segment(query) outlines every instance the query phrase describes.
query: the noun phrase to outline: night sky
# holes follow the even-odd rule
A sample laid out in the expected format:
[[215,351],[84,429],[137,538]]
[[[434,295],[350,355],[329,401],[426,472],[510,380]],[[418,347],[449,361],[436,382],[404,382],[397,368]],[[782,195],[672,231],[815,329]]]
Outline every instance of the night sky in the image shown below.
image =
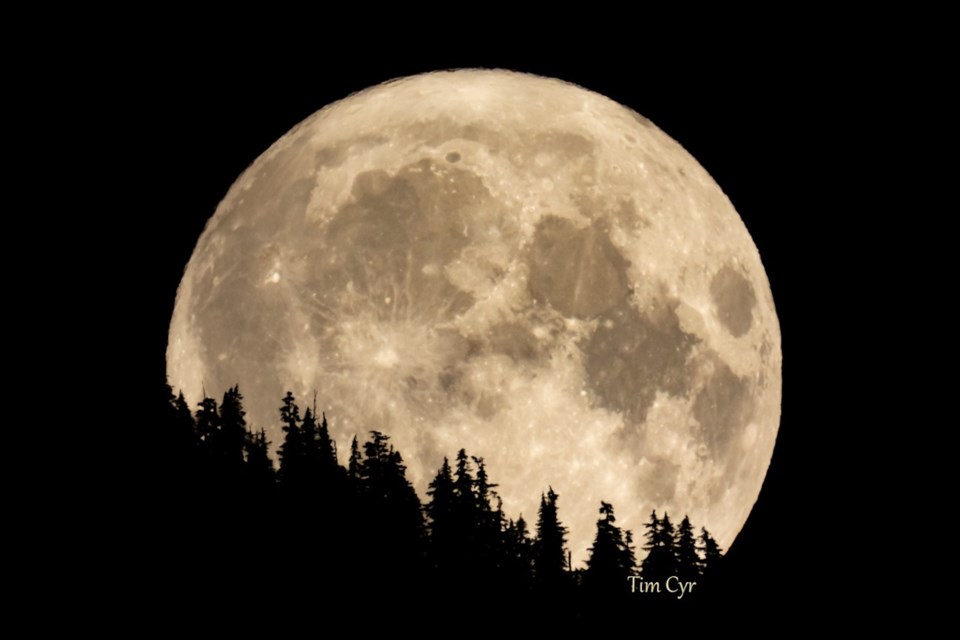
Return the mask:
[[815,202],[829,135],[818,125],[828,119],[830,86],[800,60],[773,66],[760,52],[734,56],[703,55],[697,65],[668,60],[668,52],[629,58],[623,50],[583,58],[572,53],[535,56],[471,55],[468,47],[445,53],[383,55],[373,63],[346,62],[350,54],[325,52],[322,42],[312,57],[246,52],[243,47],[200,59],[145,62],[123,91],[115,123],[132,133],[120,144],[138,159],[126,188],[139,196],[129,212],[132,230],[148,240],[135,251],[144,285],[135,294],[144,301],[137,325],[145,340],[138,354],[152,384],[163,382],[167,333],[177,285],[202,228],[234,180],[258,155],[296,123],[328,103],[387,79],[439,69],[462,67],[501,67],[563,79],[610,97],[644,115],[682,145],[704,166],[732,201],[755,242],[769,278],[783,337],[783,407],[778,441],[759,501],[728,555],[724,599],[733,615],[751,615],[760,606],[800,607],[799,600],[784,600],[806,576],[832,571],[832,559],[821,555],[814,517],[829,501],[833,480],[817,473],[832,456],[829,442],[845,425],[829,409],[836,401],[821,368],[835,366],[821,360],[811,333],[835,317],[834,302],[817,296],[817,283],[829,276],[818,257],[831,246],[831,216]]

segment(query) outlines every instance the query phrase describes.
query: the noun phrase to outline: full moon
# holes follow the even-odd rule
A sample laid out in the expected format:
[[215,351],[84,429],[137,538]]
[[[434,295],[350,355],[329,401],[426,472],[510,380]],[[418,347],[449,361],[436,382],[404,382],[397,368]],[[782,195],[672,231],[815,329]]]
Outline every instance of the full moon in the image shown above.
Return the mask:
[[251,425],[265,428],[275,450],[282,440],[277,407],[288,388],[305,407],[315,394],[341,450],[374,428],[390,435],[421,498],[445,455],[452,458],[461,447],[484,460],[508,516],[535,522],[541,493],[553,486],[575,563],[582,564],[594,536],[600,500],[614,504],[619,522],[639,536],[651,509],[706,526],[725,550],[730,547],[756,501],[772,455],[780,418],[781,352],[779,325],[767,278],[755,245],[729,199],[692,156],[644,117],[600,95],[562,81],[506,71],[463,70],[414,76],[379,85],[324,108],[300,123],[263,153],[235,182],[208,223],[184,272],[170,326],[167,356],[168,379],[192,404],[239,383]]

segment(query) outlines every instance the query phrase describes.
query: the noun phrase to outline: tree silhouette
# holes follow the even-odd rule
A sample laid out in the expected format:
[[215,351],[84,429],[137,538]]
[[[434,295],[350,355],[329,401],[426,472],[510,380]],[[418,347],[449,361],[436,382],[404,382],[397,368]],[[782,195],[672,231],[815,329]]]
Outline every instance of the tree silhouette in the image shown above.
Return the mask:
[[276,473],[268,452],[269,444],[264,430],[260,429],[257,433],[251,433],[247,432],[244,441],[244,453],[250,490],[261,495],[270,493],[275,483]]
[[704,528],[701,528],[700,545],[699,550],[701,555],[699,565],[701,575],[706,577],[714,572],[722,556],[722,552],[719,546],[708,531]]
[[469,465],[469,458],[464,449],[460,449],[457,455],[454,487],[454,491],[458,508],[463,510],[466,515],[464,517],[467,521],[473,520],[477,502],[474,492],[474,480]]
[[448,460],[445,456],[443,462],[435,477],[429,485],[427,493],[431,500],[425,508],[429,520],[431,548],[431,561],[435,569],[445,576],[455,572],[456,550],[459,542],[455,519],[456,509],[455,502],[456,498],[452,473]]
[[302,431],[299,410],[292,393],[288,391],[280,408],[280,415],[283,426],[284,440],[278,451],[280,466],[278,475],[281,483],[289,490],[298,490],[308,485],[309,472],[306,467],[306,448]]
[[676,561],[676,574],[682,581],[694,581],[700,576],[700,559],[697,553],[696,542],[692,525],[686,515],[678,527],[676,537],[675,553]]
[[359,482],[361,473],[361,467],[362,461],[357,437],[354,436],[351,443],[350,453],[347,472],[349,479],[354,482]]
[[[504,564],[502,549],[503,523],[502,502],[493,490],[498,486],[490,481],[483,458],[479,457],[471,457],[477,469],[474,482],[474,494],[477,508],[475,516],[476,520],[471,525],[475,527],[476,545],[477,579],[488,582],[496,579]],[[496,508],[492,504],[492,500],[496,500]]]
[[246,414],[242,405],[243,397],[237,385],[225,392],[220,409],[220,424],[219,429],[215,430],[211,445],[211,451],[221,462],[225,472],[232,474],[240,474],[244,461],[244,443],[247,433]]
[[645,536],[647,541],[643,549],[648,552],[641,564],[641,571],[644,580],[648,582],[664,582],[670,577],[676,575],[677,565],[675,551],[674,528],[665,512],[663,519],[657,519],[656,511],[652,511],[650,520],[645,524],[646,531]]
[[182,392],[174,397],[171,388],[167,384],[168,406],[167,420],[169,424],[169,436],[168,440],[172,445],[174,454],[192,460],[196,449],[196,423]]
[[363,444],[364,458],[360,469],[361,493],[367,515],[366,521],[368,541],[376,555],[367,559],[367,566],[375,567],[384,562],[400,571],[417,572],[422,569],[425,555],[425,528],[421,505],[414,489],[406,478],[402,457],[388,442],[390,437],[378,431],[370,431],[370,440]]
[[451,521],[452,535],[458,542],[455,556],[453,560],[462,574],[473,576],[472,581],[476,580],[477,572],[481,570],[481,561],[479,549],[480,542],[481,510],[476,488],[476,482],[470,466],[470,460],[464,449],[460,449],[457,454],[454,476]]
[[633,574],[635,563],[634,554],[629,540],[616,524],[613,505],[602,501],[599,511],[601,516],[597,523],[597,533],[587,563],[588,568],[584,575],[584,585],[591,593],[608,595],[615,593],[625,593],[628,576]]
[[[191,528],[204,534],[168,541],[166,549],[226,580],[244,566],[252,580],[251,565],[237,562],[250,554],[237,530],[250,539],[283,541],[284,560],[277,565],[260,562],[261,579],[300,584],[317,577],[343,593],[369,593],[371,576],[392,575],[407,589],[428,588],[437,602],[460,607],[466,615],[497,594],[503,606],[513,602],[522,611],[520,594],[546,594],[566,608],[569,596],[578,593],[604,596],[595,602],[609,603],[630,592],[627,579],[636,569],[632,532],[617,527],[613,504],[601,502],[596,533],[585,569],[572,570],[566,545],[566,529],[559,520],[557,493],[551,487],[541,495],[535,537],[531,538],[525,518],[508,519],[484,459],[459,449],[453,467],[445,457],[427,491],[428,503],[423,507],[407,477],[403,458],[384,433],[372,430],[366,443],[353,436],[346,466],[340,466],[325,414],[308,407],[302,418],[293,394],[287,391],[279,411],[284,437],[278,450],[279,470],[275,470],[265,431],[248,427],[239,386],[227,389],[221,404],[205,396],[192,416],[185,398],[165,386],[160,400],[162,432],[157,449],[170,466],[165,479],[172,498],[180,501]],[[645,556],[641,564],[644,581],[661,582],[674,575],[686,582],[714,572],[723,552],[705,527],[695,539],[692,522],[685,516],[676,529],[665,512],[661,519],[654,510],[645,526]],[[271,567],[279,576],[266,576]]]
[[517,593],[528,593],[533,587],[533,552],[534,542],[530,537],[526,521],[521,514],[515,522],[509,521],[504,532],[503,541],[503,584]]
[[339,467],[338,463],[335,443],[330,436],[329,429],[325,413],[321,413],[321,421],[317,433],[317,448],[320,464],[324,472],[324,476],[330,478],[334,477]]
[[220,417],[218,407],[215,400],[205,396],[199,404],[195,417],[196,429],[201,449],[207,457],[214,457],[217,440],[218,432],[220,428]]
[[566,529],[559,521],[557,504],[558,496],[550,486],[546,495],[542,495],[538,513],[537,534],[534,546],[534,576],[537,589],[546,592],[555,592],[563,589],[568,583],[565,569],[566,559],[565,539]]
[[305,412],[299,426],[299,437],[302,450],[302,464],[304,481],[309,484],[311,489],[316,491],[320,489],[321,454],[319,448],[319,436],[318,427],[312,409],[308,407]]

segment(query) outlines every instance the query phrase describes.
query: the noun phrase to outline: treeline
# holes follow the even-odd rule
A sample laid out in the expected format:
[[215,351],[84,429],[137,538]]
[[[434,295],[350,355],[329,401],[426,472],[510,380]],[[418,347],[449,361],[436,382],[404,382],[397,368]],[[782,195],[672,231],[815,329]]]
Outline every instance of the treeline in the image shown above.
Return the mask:
[[192,412],[182,394],[175,396],[168,385],[164,390],[159,431],[155,436],[163,464],[156,479],[168,524],[171,566],[207,567],[220,576],[270,575],[281,581],[295,579],[361,593],[416,589],[449,597],[452,591],[469,598],[495,594],[501,600],[523,595],[623,597],[630,594],[630,575],[640,575],[645,582],[663,582],[673,575],[683,581],[698,581],[715,570],[722,552],[706,529],[697,534],[686,516],[675,526],[667,514],[652,513],[644,529],[643,559],[638,563],[633,533],[618,527],[612,504],[600,502],[596,533],[585,569],[572,569],[557,493],[549,486],[541,496],[535,524],[506,515],[484,461],[461,449],[452,461],[445,458],[430,484],[424,505],[407,478],[403,458],[384,433],[372,430],[362,443],[355,436],[347,453],[338,452],[325,416],[312,407],[302,411],[289,391],[278,408],[284,434],[275,468],[265,431],[249,428],[239,387],[230,388],[219,403],[206,396]]

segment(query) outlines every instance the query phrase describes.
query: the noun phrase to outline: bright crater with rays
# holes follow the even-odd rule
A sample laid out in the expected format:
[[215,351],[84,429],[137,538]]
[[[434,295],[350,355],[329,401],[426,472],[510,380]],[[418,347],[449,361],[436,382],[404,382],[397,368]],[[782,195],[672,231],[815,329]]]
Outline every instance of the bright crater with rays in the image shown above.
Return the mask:
[[421,497],[444,455],[452,457],[461,446],[485,460],[508,515],[535,521],[540,492],[555,488],[575,562],[585,560],[601,499],[616,505],[618,521],[638,534],[651,509],[689,515],[728,549],[752,509],[770,461],[779,424],[781,388],[780,333],[767,278],[752,240],[729,201],[693,157],[647,120],[606,98],[560,81],[501,71],[457,71],[416,76],[372,88],[319,111],[274,144],[234,184],[203,232],[178,290],[167,355],[169,381],[196,404],[203,393],[240,384],[251,424],[266,428],[275,448],[282,440],[277,410],[287,388],[305,404],[315,391],[342,452],[352,437],[376,428],[391,436]]

